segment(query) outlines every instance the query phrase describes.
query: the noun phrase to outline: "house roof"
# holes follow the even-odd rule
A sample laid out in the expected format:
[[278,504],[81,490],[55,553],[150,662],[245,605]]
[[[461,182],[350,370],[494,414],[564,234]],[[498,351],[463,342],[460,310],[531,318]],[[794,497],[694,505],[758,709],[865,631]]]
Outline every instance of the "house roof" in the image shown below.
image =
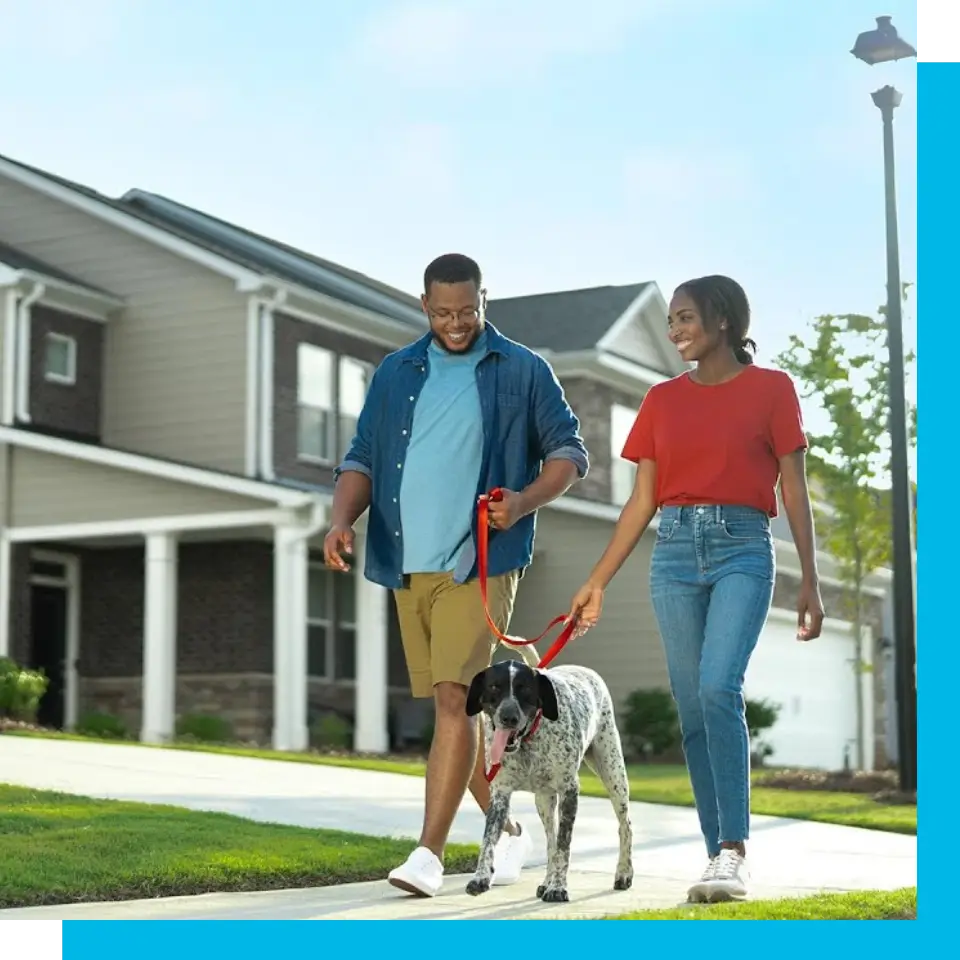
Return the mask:
[[25,271],[54,281],[58,281],[96,294],[110,297],[114,295],[77,278],[72,275],[53,266],[16,248],[0,242],[0,263],[16,271]]
[[137,189],[131,190],[117,200],[84,185],[0,155],[1,161],[159,229],[263,277],[287,281],[421,329],[425,323],[418,299],[412,296],[357,272],[249,231],[158,195]]
[[649,284],[645,282],[629,285],[597,287],[494,300],[488,302],[487,317],[505,335],[534,349],[545,349],[559,353],[594,349],[605,334]]

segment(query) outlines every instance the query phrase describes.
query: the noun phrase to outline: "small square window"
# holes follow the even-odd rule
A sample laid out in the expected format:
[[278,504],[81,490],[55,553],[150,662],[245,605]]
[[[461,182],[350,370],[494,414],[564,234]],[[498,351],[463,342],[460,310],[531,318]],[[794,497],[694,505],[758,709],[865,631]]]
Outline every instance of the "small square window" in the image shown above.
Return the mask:
[[75,338],[55,333],[47,333],[45,340],[44,363],[44,378],[48,381],[64,384],[74,384],[76,380],[76,362],[77,346]]

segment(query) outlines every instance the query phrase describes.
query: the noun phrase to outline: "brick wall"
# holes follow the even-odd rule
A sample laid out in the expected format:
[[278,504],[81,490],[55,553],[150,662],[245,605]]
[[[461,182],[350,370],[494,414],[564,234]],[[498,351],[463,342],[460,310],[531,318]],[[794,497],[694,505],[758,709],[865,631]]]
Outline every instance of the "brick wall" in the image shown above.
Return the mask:
[[[30,374],[30,403],[31,423],[57,432],[86,439],[99,439],[101,432],[101,416],[103,345],[103,324],[38,305],[31,310]],[[46,333],[59,333],[73,338],[77,344],[76,367],[76,382],[71,385],[47,381],[44,377]]]
[[609,504],[612,498],[611,477],[612,452],[611,447],[611,407],[616,403],[638,411],[641,400],[635,396],[608,386],[581,379],[571,378],[562,381],[567,400],[580,421],[582,435],[590,457],[590,471],[585,479],[577,483],[571,492],[573,496]]

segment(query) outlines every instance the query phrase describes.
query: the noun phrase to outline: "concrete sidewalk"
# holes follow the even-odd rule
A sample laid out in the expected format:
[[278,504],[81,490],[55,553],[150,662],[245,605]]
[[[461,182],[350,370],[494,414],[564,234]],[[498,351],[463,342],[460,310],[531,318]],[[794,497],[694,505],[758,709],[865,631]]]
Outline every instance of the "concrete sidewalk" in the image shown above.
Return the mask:
[[[621,894],[612,890],[618,830],[610,802],[604,798],[583,797],[573,836],[569,904],[543,905],[534,896],[545,859],[545,843],[531,795],[516,795],[513,810],[536,838],[532,861],[521,882],[474,899],[463,892],[467,877],[448,877],[441,895],[431,900],[414,899],[382,882],[305,890],[210,895],[108,904],[88,904],[0,911],[0,918],[99,919],[257,919],[449,919],[604,915],[649,907],[670,907],[683,902],[686,888],[703,870],[704,852],[694,810],[633,802],[635,887]],[[226,812],[260,821],[348,830],[366,834],[415,838],[420,828],[424,783],[423,778],[326,766],[157,749],[0,736],[0,781],[102,798],[172,804],[193,809]],[[769,817],[754,817],[750,854],[752,899],[860,889],[893,889],[916,884],[916,837]],[[452,842],[478,843],[482,830],[482,816],[470,796],[466,797],[451,833]]]

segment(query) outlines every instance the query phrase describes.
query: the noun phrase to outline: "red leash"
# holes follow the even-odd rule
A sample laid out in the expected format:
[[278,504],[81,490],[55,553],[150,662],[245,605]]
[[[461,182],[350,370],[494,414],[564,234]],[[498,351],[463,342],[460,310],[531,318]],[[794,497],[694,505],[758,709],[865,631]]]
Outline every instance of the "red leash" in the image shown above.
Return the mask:
[[[487,494],[480,496],[478,503],[478,574],[485,615],[490,629],[500,642],[516,647],[535,644],[541,640],[556,626],[564,622],[566,615],[560,615],[553,619],[538,637],[528,640],[508,636],[501,632],[489,613],[487,587],[488,568],[489,502],[502,502],[503,494],[502,488],[494,488]],[[571,638],[577,622],[572,619],[538,663],[538,668],[543,668],[555,658]],[[542,715],[538,711],[531,729],[524,737],[524,741],[529,740],[537,730]],[[498,762],[486,774],[487,782],[492,781],[501,766]]]

